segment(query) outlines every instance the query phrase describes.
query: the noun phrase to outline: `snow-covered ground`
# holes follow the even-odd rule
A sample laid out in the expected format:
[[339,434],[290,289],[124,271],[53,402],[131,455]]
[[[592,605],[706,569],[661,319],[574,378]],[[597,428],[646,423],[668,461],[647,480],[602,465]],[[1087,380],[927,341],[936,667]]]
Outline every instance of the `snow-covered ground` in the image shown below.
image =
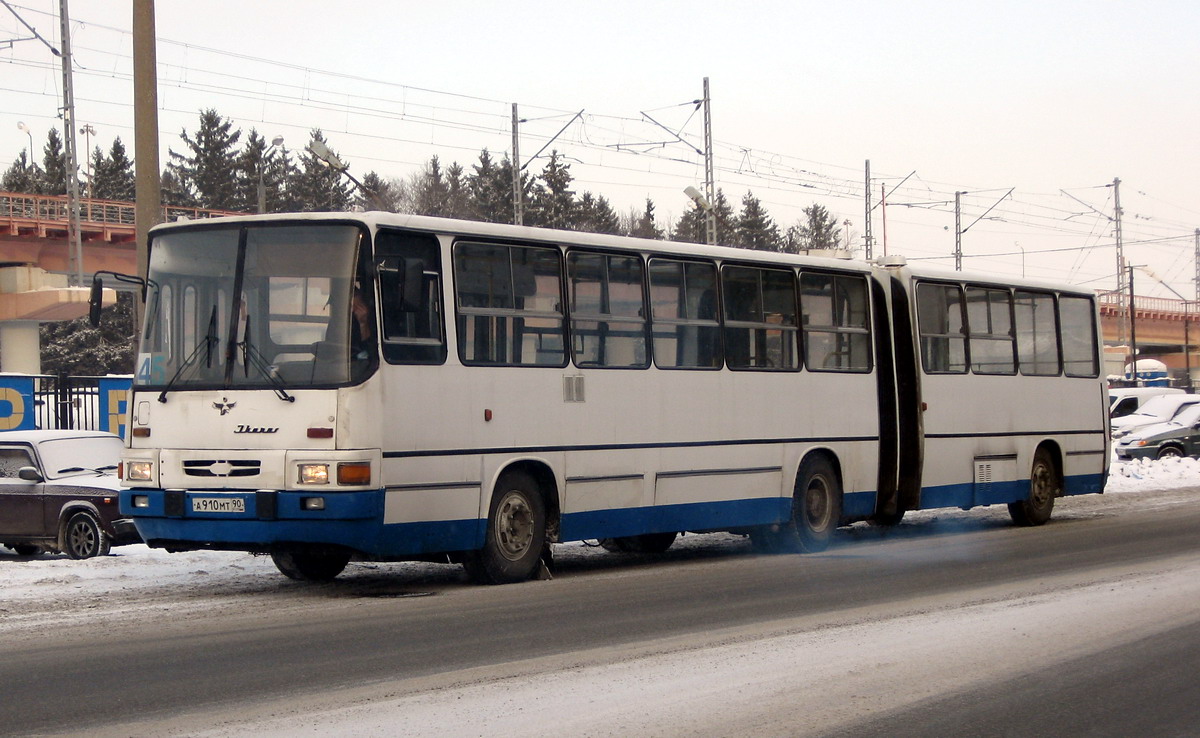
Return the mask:
[[[438,679],[377,685],[361,693],[332,696],[327,704],[279,702],[235,719],[185,725],[123,726],[111,734],[177,734],[287,736],[302,735],[486,735],[505,719],[518,720],[524,734],[767,735],[778,733],[779,715],[792,715],[812,733],[833,727],[847,718],[837,710],[853,710],[857,717],[881,713],[954,688],[1013,675],[1052,652],[1056,661],[1188,621],[1200,596],[1200,554],[1171,566],[1133,568],[1092,582],[1047,582],[1015,599],[1006,593],[972,592],[969,600],[920,603],[907,611],[854,615],[844,622],[790,622],[783,628],[706,635],[704,642],[651,644],[628,654],[583,654],[505,666],[496,672],[442,675]],[[222,552],[169,553],[131,545],[100,559],[73,561],[57,554],[22,558],[0,547],[0,636],[22,638],[46,626],[48,619],[65,624],[96,618],[138,618],[166,608],[178,613],[226,598],[238,608],[277,607],[300,587],[281,578],[269,558]],[[1114,465],[1106,493],[1059,500],[1055,518],[1109,516],[1127,510],[1185,504],[1200,497],[1200,460],[1174,459]],[[393,571],[407,583],[427,582],[431,588],[466,586],[459,568],[445,565],[352,563],[344,577]],[[941,510],[910,514],[904,525],[1008,516],[1001,507],[973,511]],[[557,546],[556,559],[569,560],[607,554],[582,544]],[[1081,617],[1104,609],[1097,631],[1075,627]],[[900,683],[923,686],[902,694],[888,687]],[[694,545],[705,536],[687,536],[676,545]]]

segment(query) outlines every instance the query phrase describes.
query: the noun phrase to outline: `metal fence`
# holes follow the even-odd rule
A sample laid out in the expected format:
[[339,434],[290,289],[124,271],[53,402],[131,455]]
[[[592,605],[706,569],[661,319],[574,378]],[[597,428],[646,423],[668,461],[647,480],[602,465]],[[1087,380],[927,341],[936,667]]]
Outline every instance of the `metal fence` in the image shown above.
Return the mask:
[[89,376],[5,374],[0,377],[0,430],[60,429],[85,430],[102,430],[118,433],[122,430],[131,378],[116,376],[95,377]]

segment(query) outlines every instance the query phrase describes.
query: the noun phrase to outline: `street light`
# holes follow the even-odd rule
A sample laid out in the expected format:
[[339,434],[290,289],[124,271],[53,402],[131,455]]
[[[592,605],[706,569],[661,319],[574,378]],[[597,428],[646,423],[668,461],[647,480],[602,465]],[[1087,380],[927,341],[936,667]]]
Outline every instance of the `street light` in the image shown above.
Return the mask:
[[387,211],[386,205],[377,194],[366,187],[348,171],[348,166],[342,162],[324,142],[314,139],[309,142],[305,148],[324,164],[339,173],[344,175],[366,196],[373,206],[380,210]]
[[713,213],[713,206],[703,194],[693,186],[688,185],[683,191],[695,204],[700,210],[706,214],[706,242],[707,240],[707,217]]
[[85,135],[85,160],[86,170],[85,174],[87,181],[87,197],[92,198],[92,181],[90,136],[96,134],[94,127],[90,124],[86,124],[78,130],[80,133]]
[[257,211],[260,215],[265,212],[266,200],[264,177],[264,171],[267,157],[277,148],[281,147],[284,142],[284,136],[278,135],[272,139],[271,144],[263,153],[258,165],[257,203],[258,207]]
[[18,129],[26,133],[29,139],[29,152],[27,158],[28,169],[32,169],[33,163],[33,152],[32,135],[31,130],[27,124],[22,121],[18,121],[17,126]]

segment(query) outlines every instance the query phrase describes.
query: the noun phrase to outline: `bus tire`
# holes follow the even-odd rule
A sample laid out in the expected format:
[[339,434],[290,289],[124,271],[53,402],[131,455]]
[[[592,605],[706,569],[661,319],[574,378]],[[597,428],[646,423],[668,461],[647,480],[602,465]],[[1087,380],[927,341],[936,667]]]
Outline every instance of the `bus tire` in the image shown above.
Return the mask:
[[1010,515],[1015,524],[1022,526],[1035,526],[1042,525],[1050,519],[1053,509],[1054,501],[1060,489],[1059,474],[1050,453],[1044,448],[1039,448],[1035,454],[1030,474],[1029,498],[1008,504]]
[[84,559],[107,555],[110,550],[111,543],[101,527],[99,521],[90,512],[77,512],[69,517],[64,526],[62,532],[63,551],[72,559]]
[[350,551],[341,548],[313,546],[308,548],[283,550],[272,552],[271,557],[280,572],[291,579],[299,581],[322,582],[332,581],[344,570],[350,558]]
[[600,539],[599,544],[606,550],[616,553],[647,554],[660,554],[668,550],[677,538],[677,532],[668,532],[664,533],[654,533],[622,537]]
[[537,482],[524,471],[509,471],[500,477],[490,504],[487,529],[483,549],[470,552],[464,557],[464,567],[472,580],[486,584],[504,584],[530,580],[540,571],[542,553],[546,540],[546,506]]
[[801,552],[812,553],[823,551],[828,547],[834,531],[839,526],[841,514],[842,492],[840,480],[831,462],[825,456],[810,456],[801,464],[793,497],[793,522],[798,546]]

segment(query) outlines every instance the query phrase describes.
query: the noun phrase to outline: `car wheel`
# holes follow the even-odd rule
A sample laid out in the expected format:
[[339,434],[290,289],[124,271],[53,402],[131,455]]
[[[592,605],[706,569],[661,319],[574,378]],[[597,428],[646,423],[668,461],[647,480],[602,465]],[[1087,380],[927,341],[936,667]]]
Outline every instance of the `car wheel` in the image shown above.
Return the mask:
[[89,512],[78,512],[71,516],[64,526],[62,538],[64,545],[64,552],[72,559],[85,559],[109,554],[110,548],[110,541],[100,526],[99,521]]
[[1164,446],[1159,449],[1156,455],[1156,459],[1175,458],[1182,458],[1184,454],[1180,448],[1176,446]]

